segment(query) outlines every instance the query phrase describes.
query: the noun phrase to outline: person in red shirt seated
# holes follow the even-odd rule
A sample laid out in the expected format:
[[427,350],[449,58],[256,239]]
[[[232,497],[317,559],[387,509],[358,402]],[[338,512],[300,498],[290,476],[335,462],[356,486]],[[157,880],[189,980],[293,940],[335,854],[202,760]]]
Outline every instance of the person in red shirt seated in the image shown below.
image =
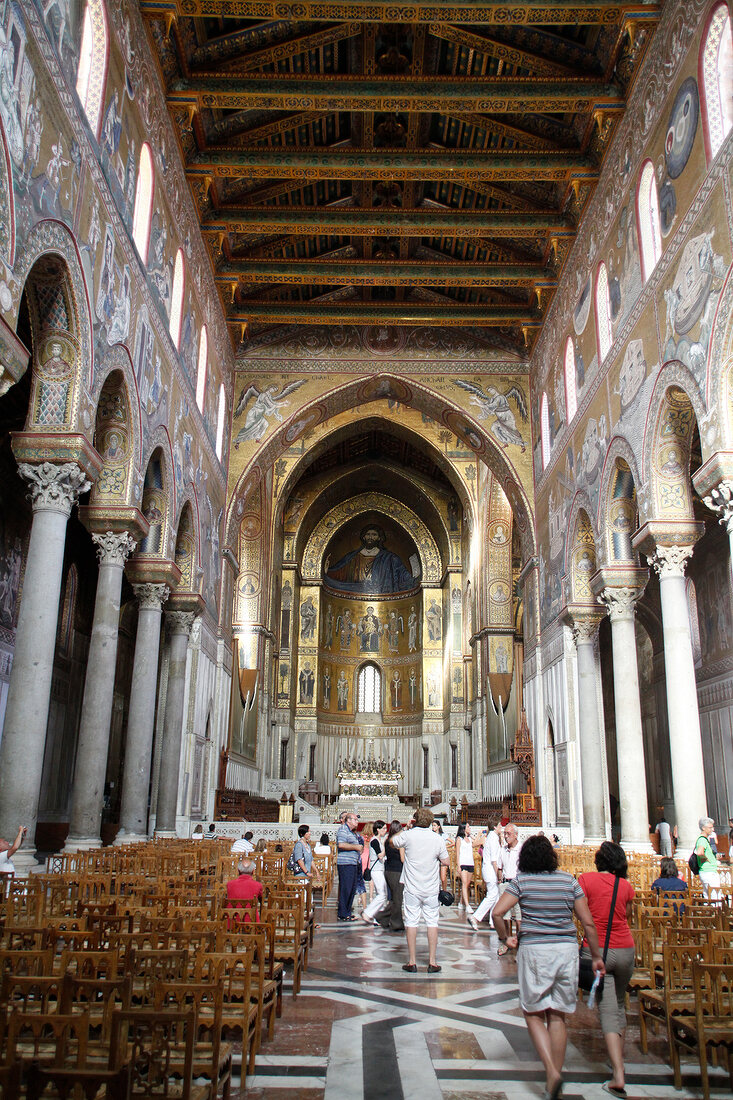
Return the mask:
[[238,862],[239,877],[235,879],[229,880],[226,885],[227,895],[227,908],[235,909],[239,908],[245,910],[243,918],[246,923],[250,920],[250,911],[254,916],[255,921],[259,920],[257,901],[261,896],[263,891],[263,885],[253,877],[256,866],[251,860],[243,859]]

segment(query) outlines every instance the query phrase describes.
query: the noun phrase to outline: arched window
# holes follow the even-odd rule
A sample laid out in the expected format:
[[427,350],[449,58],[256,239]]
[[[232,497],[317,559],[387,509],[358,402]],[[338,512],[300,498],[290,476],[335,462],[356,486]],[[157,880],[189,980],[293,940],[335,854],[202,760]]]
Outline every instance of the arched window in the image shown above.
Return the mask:
[[645,282],[652,273],[661,255],[662,248],[657,185],[653,164],[648,159],[643,167],[637,192],[637,211],[641,258],[642,277]]
[[566,407],[566,415],[567,423],[570,424],[577,410],[577,400],[574,347],[572,340],[569,336],[566,342],[564,361],[564,372]]
[[197,371],[196,398],[197,404],[202,414],[204,413],[204,408],[206,392],[207,372],[208,345],[207,330],[204,324],[201,328]]
[[141,148],[138,169],[133,219],[133,239],[143,264],[147,263],[153,199],[153,188],[154,178],[152,157],[149,144],[144,143]]
[[596,325],[599,365],[603,363],[613,343],[610,315],[610,303],[608,279],[606,265],[602,262],[599,266],[596,280],[595,297]]
[[184,264],[183,251],[179,248],[175,260],[171,300],[171,306],[169,322],[169,330],[174,343],[177,349],[179,349],[181,329],[183,296],[184,290]]
[[373,664],[366,664],[359,670],[357,685],[357,713],[376,713],[381,712],[381,674],[379,668]]
[[221,462],[223,453],[224,433],[226,410],[226,397],[224,385],[220,384],[216,436],[216,454]]
[[84,14],[81,48],[77,73],[76,90],[95,138],[99,136],[108,62],[109,43],[107,29],[106,13],[102,0],[88,0]]
[[541,438],[542,460],[543,471],[550,461],[551,447],[550,438],[549,415],[549,407],[547,394],[543,392],[541,404]]
[[706,152],[709,160],[714,158],[733,125],[733,48],[730,16],[726,2],[721,2],[712,11],[701,50],[699,66],[699,83],[702,93],[701,105]]

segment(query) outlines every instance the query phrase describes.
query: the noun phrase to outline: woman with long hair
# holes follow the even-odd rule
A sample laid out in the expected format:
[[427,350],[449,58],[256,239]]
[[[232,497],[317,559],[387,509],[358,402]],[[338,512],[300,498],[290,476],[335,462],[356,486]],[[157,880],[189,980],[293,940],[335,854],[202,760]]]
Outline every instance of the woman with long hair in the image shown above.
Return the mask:
[[474,842],[472,838],[470,825],[462,823],[458,826],[456,836],[456,864],[461,884],[461,903],[465,908],[467,916],[474,913],[469,901],[469,892],[470,886],[474,879]]
[[404,932],[404,926],[402,912],[402,902],[403,886],[400,881],[404,855],[402,850],[394,847],[392,843],[393,838],[402,830],[403,826],[399,821],[393,821],[390,825],[386,838],[384,848],[385,859],[384,864],[385,876],[387,887],[390,893],[390,901],[379,913],[377,921],[380,926],[394,932]]
[[[603,974],[604,968],[595,927],[587,902],[577,881],[569,873],[558,870],[557,854],[545,836],[530,836],[523,844],[520,851],[516,878],[506,884],[506,889],[494,906],[492,918],[500,940],[511,949],[518,948],[517,962],[520,1002],[530,1036],[545,1069],[546,1085],[544,1100],[556,1100],[562,1092],[562,1072],[567,1042],[566,1014],[575,1012],[578,986],[578,946],[573,914],[582,922],[589,945],[594,971]],[[520,935],[508,937],[504,917],[518,901],[522,914]]]
[[[626,1097],[623,1050],[626,1025],[625,996],[634,966],[635,950],[633,937],[629,926],[634,890],[627,880],[627,858],[622,846],[605,840],[595,854],[596,871],[579,874],[578,882],[587,899],[600,942],[605,944],[609,920],[612,927],[604,962],[607,976],[599,1006],[600,1020],[613,1073],[612,1079],[602,1085],[605,1092],[621,1098]],[[584,940],[583,953],[589,952]]]

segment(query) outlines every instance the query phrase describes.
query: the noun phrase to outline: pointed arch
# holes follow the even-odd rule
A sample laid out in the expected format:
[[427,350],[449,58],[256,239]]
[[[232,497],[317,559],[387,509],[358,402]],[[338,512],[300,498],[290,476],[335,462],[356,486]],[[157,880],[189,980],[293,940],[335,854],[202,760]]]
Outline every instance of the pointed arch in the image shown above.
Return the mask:
[[125,376],[119,369],[112,369],[108,373],[101,390],[96,413],[93,444],[104,462],[92,489],[91,503],[121,506],[129,502],[133,481],[134,451],[134,431]]
[[632,536],[638,525],[638,510],[637,487],[640,483],[636,458],[627,440],[617,435],[611,442],[607,450],[601,477],[596,529],[603,532],[603,540],[597,543],[600,549],[600,564],[622,563],[635,565],[638,559],[631,542]]
[[83,18],[81,47],[77,72],[76,90],[84,112],[95,138],[99,138],[109,58],[109,37],[106,10],[102,0],[87,0]]
[[662,254],[662,243],[657,182],[652,160],[647,160],[642,167],[636,194],[637,222],[641,261],[642,281],[646,282],[654,270]]
[[357,676],[356,705],[356,713],[381,713],[383,709],[383,694],[382,673],[376,663],[370,661],[365,663],[358,669]]
[[[75,377],[77,385],[91,386],[94,375],[94,351],[90,301],[77,244],[70,230],[61,222],[48,219],[36,224],[26,238],[25,246],[18,256],[15,268],[15,278],[20,285],[24,286],[37,262],[42,259],[46,264],[53,258],[64,267],[59,273],[59,293],[57,297],[60,312],[44,313],[42,320],[48,332],[52,323],[63,322],[77,344],[77,355],[75,365]],[[14,313],[8,322],[16,325],[21,298],[19,295]],[[78,429],[84,431],[86,426],[76,424]]]
[[171,297],[171,305],[169,319],[169,331],[175,347],[177,351],[180,346],[185,278],[185,264],[182,247],[176,252]]
[[206,393],[208,366],[208,340],[207,327],[204,323],[201,328],[199,339],[199,344],[196,385],[196,403],[203,416],[205,412]]
[[154,556],[169,559],[174,549],[172,534],[174,517],[176,513],[176,492],[172,449],[167,431],[162,426],[157,429],[148,443],[143,467],[145,471],[142,490],[142,497],[139,507],[150,524],[150,530],[147,536],[142,540],[138,551],[141,556]]
[[565,344],[564,366],[564,374],[566,409],[566,420],[568,425],[572,422],[577,411],[577,396],[574,343],[569,335]]
[[596,276],[594,297],[595,303],[596,327],[598,358],[599,366],[603,363],[613,343],[608,275],[605,262],[601,262],[598,267]]
[[703,37],[699,58],[698,73],[705,149],[708,162],[713,160],[733,125],[733,45],[730,13],[726,0],[721,0],[711,11]]
[[154,189],[154,170],[152,154],[148,142],[142,144],[139,158],[132,228],[133,240],[144,266],[147,264],[151,224]]
[[[338,415],[350,413],[352,425],[374,413],[366,412],[360,415],[358,410],[376,397],[385,398],[385,394],[393,394],[403,407],[406,421],[413,415],[418,422],[425,417],[453,431],[470,432],[469,444],[477,460],[482,461],[500,481],[511,505],[525,561],[535,554],[535,538],[532,505],[521,478],[511,461],[506,448],[498,446],[484,422],[474,419],[442,393],[435,392],[421,381],[410,380],[409,387],[403,378],[386,372],[365,380],[361,378],[346,383],[333,394],[315,398],[293,413],[264,443],[244,467],[230,497],[226,515],[226,545],[236,547],[244,500],[262,480],[267,469],[307,431],[311,433],[309,442],[313,447],[326,434],[328,421]],[[295,464],[287,476],[290,485],[300,464]],[[337,405],[335,411],[330,407],[329,398]]]
[[550,427],[549,418],[549,405],[547,393],[543,392],[541,400],[540,415],[541,448],[542,460],[542,469],[545,470],[550,461],[551,455]]
[[186,501],[183,506],[176,533],[175,554],[175,562],[181,573],[181,579],[179,585],[179,591],[190,592],[198,591],[198,583],[196,563],[196,537],[193,510],[190,501]]
[[221,463],[223,458],[225,425],[226,421],[226,391],[223,383],[221,383],[219,389],[218,409],[217,414],[216,441],[215,447],[217,457]]
[[685,365],[677,361],[671,361],[663,366],[658,376],[650,401],[645,428],[643,472],[647,484],[646,519],[689,520],[693,519],[692,485],[690,477],[690,448],[694,430],[705,417],[705,406],[695,378]]

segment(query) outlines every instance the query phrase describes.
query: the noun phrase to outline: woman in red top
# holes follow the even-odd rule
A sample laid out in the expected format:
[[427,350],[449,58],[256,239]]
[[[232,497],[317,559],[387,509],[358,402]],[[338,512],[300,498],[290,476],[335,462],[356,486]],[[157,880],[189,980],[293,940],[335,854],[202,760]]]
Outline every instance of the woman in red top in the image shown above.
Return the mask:
[[[598,934],[600,947],[605,944],[614,885],[618,879],[618,890],[614,910],[608,952],[605,960],[606,972],[603,995],[599,1005],[601,1024],[613,1071],[613,1078],[602,1086],[605,1091],[617,1097],[626,1098],[623,1048],[626,1025],[625,1006],[625,995],[634,966],[635,950],[629,924],[634,888],[627,882],[627,860],[624,850],[617,844],[606,841],[600,847],[595,856],[597,871],[579,875],[578,881],[586,897]],[[590,954],[584,941],[584,952]]]

